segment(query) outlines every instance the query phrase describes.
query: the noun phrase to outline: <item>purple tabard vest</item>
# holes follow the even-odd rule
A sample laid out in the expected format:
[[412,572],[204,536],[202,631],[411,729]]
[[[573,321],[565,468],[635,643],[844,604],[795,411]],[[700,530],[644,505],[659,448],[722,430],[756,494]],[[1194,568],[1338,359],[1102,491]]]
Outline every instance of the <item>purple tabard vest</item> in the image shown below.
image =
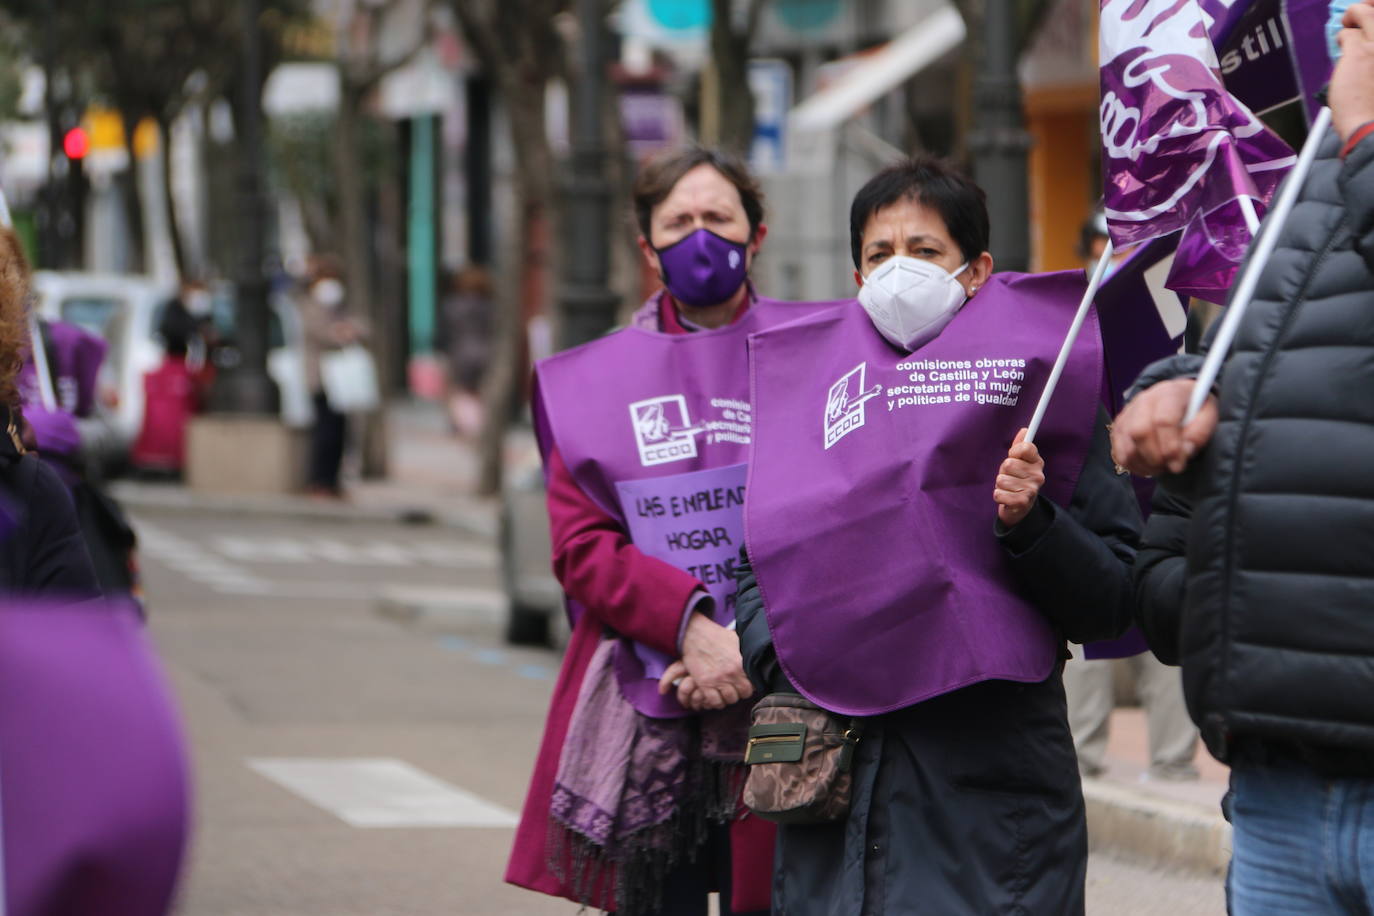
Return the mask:
[[[1086,284],[1081,270],[1043,275],[996,274],[935,339],[911,354],[896,350],[879,335],[858,303],[751,336],[750,357],[755,422],[745,514],[747,543],[779,661],[792,683],[819,706],[850,715],[880,714],[990,678],[1032,682],[1048,677],[1061,649],[1047,620],[1020,592],[994,533],[996,474],[1018,429],[1027,425]],[[1084,325],[1036,441],[1047,466],[1043,495],[1067,507],[1092,438],[1103,368],[1096,313]]]
[[[747,340],[752,333],[805,316],[836,303],[796,303],[759,299],[734,325],[675,336],[657,330],[657,296],[641,309],[630,327],[542,361],[536,366],[533,405],[535,428],[545,460],[555,447],[576,483],[601,510],[618,521],[641,551],[694,574],[716,599],[715,620],[725,626],[733,622],[734,570],[742,540],[744,474],[753,422],[748,402]],[[623,695],[642,713],[660,718],[690,715],[673,697],[657,694],[657,676],[670,660],[660,653],[625,639],[617,650],[616,671]],[[570,600],[570,613],[578,617],[582,609]]]

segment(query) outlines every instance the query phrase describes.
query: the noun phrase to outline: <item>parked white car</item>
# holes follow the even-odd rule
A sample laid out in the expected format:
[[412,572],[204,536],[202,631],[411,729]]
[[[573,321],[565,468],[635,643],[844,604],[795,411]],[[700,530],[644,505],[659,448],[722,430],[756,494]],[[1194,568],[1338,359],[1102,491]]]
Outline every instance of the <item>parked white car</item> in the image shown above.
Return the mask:
[[[158,332],[165,304],[178,292],[174,286],[137,275],[40,271],[34,274],[33,287],[40,317],[74,323],[106,339],[109,349],[98,380],[99,400],[111,414],[112,422],[126,451],[141,431],[144,409],[144,374],[158,367],[163,357],[163,345]],[[297,368],[301,361],[301,324],[295,309],[286,297],[274,297],[270,322],[268,370],[280,389],[283,419],[292,426],[309,424],[311,418],[303,413],[301,404],[310,405],[303,372]],[[226,286],[214,290],[214,320],[222,338],[233,339],[233,289]]]
[[125,450],[138,435],[143,417],[143,375],[159,365],[163,350],[155,332],[163,304],[174,294],[176,289],[144,277],[128,275],[41,271],[34,274],[33,289],[37,299],[37,311],[41,317],[75,324],[105,339],[109,348],[98,379],[98,399],[105,408]]

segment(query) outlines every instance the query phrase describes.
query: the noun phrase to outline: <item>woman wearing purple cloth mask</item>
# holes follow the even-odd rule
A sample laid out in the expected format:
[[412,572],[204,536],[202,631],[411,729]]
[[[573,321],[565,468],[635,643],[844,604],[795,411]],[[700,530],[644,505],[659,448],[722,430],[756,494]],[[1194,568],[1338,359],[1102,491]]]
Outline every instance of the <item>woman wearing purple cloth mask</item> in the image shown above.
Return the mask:
[[680,318],[687,329],[721,327],[743,314],[753,290],[747,281],[749,270],[768,230],[761,222],[761,207],[757,200],[744,200],[736,188],[708,158],[684,173],[652,211],[638,243],[650,265],[656,268],[677,314],[666,319]]
[[553,569],[568,600],[571,630],[506,874],[509,883],[632,916],[703,916],[714,891],[722,916],[766,913],[769,903],[774,825],[741,812],[740,793],[751,694],[733,627],[734,563],[740,543],[750,427],[748,336],[839,303],[783,303],[754,294],[747,274],[765,236],[762,192],[743,164],[712,149],[672,150],[641,166],[632,197],[644,258],[665,284],[636,311],[628,326],[537,363],[531,409],[546,474]]
[[851,208],[851,242],[860,307],[833,310],[754,335],[751,346],[755,422],[746,517],[747,555],[738,567],[737,626],[746,671],[758,691],[797,693],[843,719],[860,719],[849,812],[835,822],[779,826],[772,911],[797,916],[839,913],[894,914],[1083,913],[1087,849],[1084,805],[1061,681],[1066,644],[1118,636],[1131,621],[1129,573],[1141,519],[1127,478],[1114,473],[1100,393],[1101,344],[1091,329],[1076,346],[1036,443],[1026,443],[1024,427],[1085,285],[1081,272],[1038,275],[994,274],[984,192],[938,159],[917,158],[885,168],[857,193]]

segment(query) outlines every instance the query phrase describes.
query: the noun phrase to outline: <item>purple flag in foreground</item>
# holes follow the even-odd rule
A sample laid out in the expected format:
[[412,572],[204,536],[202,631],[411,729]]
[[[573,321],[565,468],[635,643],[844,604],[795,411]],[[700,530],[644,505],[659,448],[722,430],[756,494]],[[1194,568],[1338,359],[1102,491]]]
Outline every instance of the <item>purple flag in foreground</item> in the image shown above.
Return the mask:
[[[1124,407],[1125,393],[1147,365],[1180,350],[1187,325],[1186,298],[1165,286],[1174,262],[1178,233],[1152,241],[1136,249],[1102,285],[1095,297],[1103,346],[1106,380],[1103,400],[1114,417]],[[1084,645],[1084,654],[1087,659],[1118,658],[1139,654],[1148,648],[1141,632],[1134,627],[1118,639]],[[1154,481],[1133,476],[1132,483],[1143,514],[1148,516]]]
[[124,916],[161,916],[169,911],[186,838],[188,814],[188,774],[180,728],[154,654],[132,606],[94,601],[65,605],[10,601],[0,605],[0,825],[3,829],[4,890],[7,916],[43,916],[47,914],[108,913]]
[[1114,416],[1124,407],[1124,395],[1145,367],[1180,350],[1187,324],[1187,301],[1178,293],[1165,287],[1172,267],[1178,235],[1155,240],[1136,249],[1103,283],[1095,297],[1103,343],[1107,380],[1105,403]]
[[1168,286],[1220,302],[1251,239],[1239,201],[1244,196],[1261,212],[1294,160],[1293,152],[1223,86],[1217,56],[1198,0],[1102,0],[1100,48],[1102,93],[1100,112],[1103,142],[1104,204],[1113,243],[1122,248],[1183,230],[1180,247],[1187,254],[1175,261]]

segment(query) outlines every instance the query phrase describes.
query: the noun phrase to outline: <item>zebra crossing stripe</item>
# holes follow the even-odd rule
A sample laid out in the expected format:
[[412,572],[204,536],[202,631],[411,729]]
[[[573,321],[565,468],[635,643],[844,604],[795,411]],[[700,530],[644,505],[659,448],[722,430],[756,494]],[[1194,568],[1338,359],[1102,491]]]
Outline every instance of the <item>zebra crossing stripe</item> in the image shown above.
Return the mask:
[[257,773],[356,828],[512,828],[519,822],[515,813],[395,758],[251,758],[246,763]]

